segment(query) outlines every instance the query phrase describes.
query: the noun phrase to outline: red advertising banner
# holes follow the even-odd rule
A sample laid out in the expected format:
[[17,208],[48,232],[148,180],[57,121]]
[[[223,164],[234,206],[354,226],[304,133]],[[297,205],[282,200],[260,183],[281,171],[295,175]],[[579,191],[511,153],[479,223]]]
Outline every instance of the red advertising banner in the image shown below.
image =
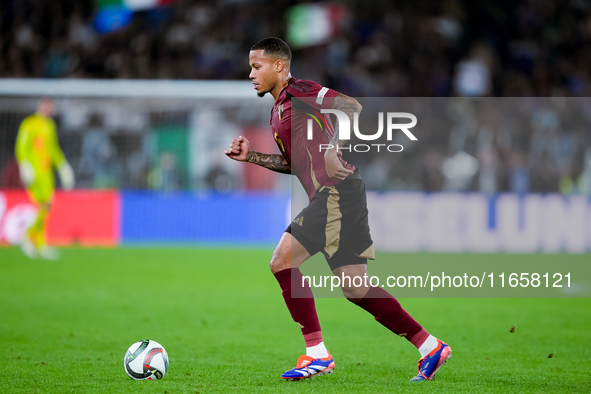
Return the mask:
[[[120,197],[118,191],[91,191],[77,190],[72,192],[57,191],[52,206],[49,216],[48,229],[48,241],[50,245],[83,245],[114,246],[120,243]],[[0,190],[0,244],[18,244],[29,225],[36,219],[36,207],[29,199],[25,191],[17,190]]]

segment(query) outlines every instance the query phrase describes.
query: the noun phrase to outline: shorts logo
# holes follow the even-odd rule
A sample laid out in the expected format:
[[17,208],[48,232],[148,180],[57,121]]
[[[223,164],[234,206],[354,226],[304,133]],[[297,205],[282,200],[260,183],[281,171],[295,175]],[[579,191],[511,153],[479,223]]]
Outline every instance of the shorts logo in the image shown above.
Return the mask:
[[323,99],[325,95],[328,91],[329,89],[325,87],[323,87],[319,92],[316,101],[317,104],[322,105],[323,101]]
[[303,226],[303,222],[304,218],[303,216],[295,219],[294,218],[294,223],[298,224],[299,226]]

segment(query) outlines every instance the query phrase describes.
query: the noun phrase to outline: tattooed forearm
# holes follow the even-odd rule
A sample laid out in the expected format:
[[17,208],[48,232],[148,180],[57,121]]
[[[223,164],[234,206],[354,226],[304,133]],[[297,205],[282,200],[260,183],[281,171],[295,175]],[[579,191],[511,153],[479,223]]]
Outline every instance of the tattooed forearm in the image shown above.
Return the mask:
[[291,168],[290,164],[286,161],[282,155],[274,154],[266,154],[254,151],[250,151],[247,156],[246,161],[263,167],[274,171],[286,174],[291,174]]
[[[345,95],[339,93],[335,98],[333,102],[332,108],[342,111],[349,117],[351,130],[350,131],[352,136],[353,133],[354,112],[361,112],[361,105],[354,99]],[[344,146],[348,143],[348,140],[343,140],[339,138],[340,134],[339,126],[338,121],[335,127],[335,132],[330,142],[330,144],[336,147],[340,148]]]

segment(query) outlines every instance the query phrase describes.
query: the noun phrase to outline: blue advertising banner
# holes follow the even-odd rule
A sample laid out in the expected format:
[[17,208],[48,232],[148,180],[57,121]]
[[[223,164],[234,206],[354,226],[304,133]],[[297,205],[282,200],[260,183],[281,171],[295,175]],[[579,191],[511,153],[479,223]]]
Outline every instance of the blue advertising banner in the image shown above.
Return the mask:
[[488,195],[480,193],[434,193],[412,192],[384,193],[368,192],[369,221],[376,250],[399,252],[427,251],[431,252],[526,253],[586,253],[591,251],[591,200],[585,196],[565,196],[557,194],[504,194]]
[[276,243],[287,226],[289,207],[289,194],[257,193],[223,195],[212,193],[202,193],[180,192],[166,193],[142,191],[122,191],[122,228],[121,235],[122,243],[149,243],[156,242],[225,243],[232,242],[252,244]]

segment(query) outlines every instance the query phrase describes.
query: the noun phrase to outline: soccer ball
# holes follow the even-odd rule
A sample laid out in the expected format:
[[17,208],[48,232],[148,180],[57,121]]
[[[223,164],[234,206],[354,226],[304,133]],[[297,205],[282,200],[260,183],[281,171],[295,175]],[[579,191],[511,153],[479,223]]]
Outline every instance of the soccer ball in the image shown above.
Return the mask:
[[167,372],[169,362],[167,353],[163,347],[158,343],[147,339],[142,341],[137,342],[130,346],[125,355],[124,362],[124,368],[129,377],[135,380],[150,380],[161,379]]

